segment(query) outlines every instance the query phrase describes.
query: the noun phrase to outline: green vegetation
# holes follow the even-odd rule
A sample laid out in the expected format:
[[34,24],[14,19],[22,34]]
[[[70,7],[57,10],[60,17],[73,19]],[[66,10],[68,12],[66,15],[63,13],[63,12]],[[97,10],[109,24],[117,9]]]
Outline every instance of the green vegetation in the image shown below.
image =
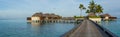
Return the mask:
[[99,16],[89,16],[89,18],[102,18]]
[[74,16],[74,18],[84,18],[84,16]]
[[97,4],[92,0],[89,5],[87,10],[89,10],[85,12],[90,13],[91,13],[91,12],[95,14],[99,14],[103,13],[103,7],[102,9],[101,5]]
[[[82,10],[86,10],[86,14],[87,13],[89,18],[102,18],[99,16],[102,12],[103,14],[103,9],[101,5],[99,4],[97,4],[93,1],[95,0],[90,1],[90,2],[87,8],[83,6],[85,5],[81,4],[80,3],[79,8],[81,11],[80,16],[74,16],[74,18],[84,18],[84,16],[82,16]],[[96,15],[97,15],[97,16],[96,17]]]
[[85,10],[86,9],[83,4],[79,4],[81,5],[79,7],[81,11],[80,15],[82,16],[82,10]]
[[[87,8],[86,13],[90,14],[88,13],[94,13],[96,16],[96,14],[101,15],[99,14],[103,13],[103,9],[101,5],[99,4],[97,4],[92,0],[89,4],[88,8]],[[80,4],[79,8],[80,8],[82,11],[84,7],[85,8],[84,11],[86,8],[82,5],[84,4]]]

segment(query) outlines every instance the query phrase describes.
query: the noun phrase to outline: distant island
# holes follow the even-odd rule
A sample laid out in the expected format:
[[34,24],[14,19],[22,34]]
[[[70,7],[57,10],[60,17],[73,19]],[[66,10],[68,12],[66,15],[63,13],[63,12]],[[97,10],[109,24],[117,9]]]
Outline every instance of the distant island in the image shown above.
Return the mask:
[[[113,16],[112,16],[109,14],[108,13],[106,14],[103,13],[103,9],[101,5],[100,4],[96,4],[93,0],[91,1],[90,2],[87,9],[86,7],[85,7],[83,6],[85,5],[81,4],[79,6],[80,11],[81,9],[80,16],[67,17],[63,17],[59,15],[57,15],[53,13],[47,13],[43,14],[42,12],[38,12],[34,14],[30,17],[27,17],[28,22],[35,22],[33,21],[40,22],[48,22],[48,21],[52,22],[56,22],[57,20],[57,22],[63,20],[61,21],[65,21],[68,20],[66,21],[70,20],[68,21],[72,20],[77,21],[78,20],[83,20],[85,16],[86,18],[87,16],[90,20],[97,21],[108,20],[106,21],[111,20],[116,20],[118,18]],[[85,13],[89,15],[83,16],[82,15],[82,10],[85,10],[87,12]],[[73,22],[74,21],[72,21],[72,22]]]
[[30,22],[42,22],[47,23],[52,22],[50,23],[57,22],[76,22],[72,20],[75,20],[74,17],[63,17],[59,15],[57,15],[53,13],[46,13],[38,12],[34,14],[30,17],[27,17],[27,21]]
[[84,13],[88,14],[87,17],[88,17],[92,20],[96,21],[107,20],[114,20],[118,18],[113,16],[112,16],[109,14],[108,13],[106,14],[103,13],[103,9],[101,5],[100,4],[96,4],[93,0],[89,2],[91,3],[88,4],[88,8],[84,7],[84,5],[82,4],[79,5],[79,8],[81,12],[80,11],[80,16],[73,16],[76,18],[83,18],[85,16],[82,16],[82,10],[83,10],[87,11]]

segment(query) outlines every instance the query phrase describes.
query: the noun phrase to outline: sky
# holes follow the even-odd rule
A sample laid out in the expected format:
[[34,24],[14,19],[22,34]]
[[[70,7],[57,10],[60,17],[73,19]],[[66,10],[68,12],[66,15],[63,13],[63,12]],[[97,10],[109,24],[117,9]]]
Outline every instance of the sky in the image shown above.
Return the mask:
[[[12,19],[25,19],[26,17],[30,17],[32,15],[37,12],[49,13],[53,13],[57,14],[61,16],[67,17],[72,16],[76,16],[74,15],[79,16],[81,11],[80,12],[79,5],[80,4],[84,4],[84,5],[86,8],[91,0],[0,0],[0,19],[9,19],[7,18]],[[119,6],[120,2],[119,3],[120,0],[94,0],[95,2],[95,3],[99,4],[103,7],[104,11],[103,13],[108,13],[112,15],[113,16],[115,16],[120,17],[120,12],[119,14],[120,10],[120,4]],[[82,14],[82,15],[86,15],[84,12],[84,10]]]

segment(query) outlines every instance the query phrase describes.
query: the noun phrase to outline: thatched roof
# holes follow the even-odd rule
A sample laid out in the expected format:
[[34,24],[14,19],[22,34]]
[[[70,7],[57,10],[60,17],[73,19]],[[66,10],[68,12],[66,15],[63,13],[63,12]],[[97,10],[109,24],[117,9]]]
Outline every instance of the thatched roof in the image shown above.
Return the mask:
[[88,16],[97,16],[93,13],[89,13]]
[[59,17],[59,15],[56,15],[52,13],[52,14],[47,13],[42,15],[45,17]]
[[42,13],[36,13],[32,15],[32,17],[35,16],[40,16],[38,17],[42,16]]
[[113,17],[109,14],[104,14],[100,16],[107,17]]
[[53,12],[52,14],[46,13],[44,14],[40,13],[36,13],[32,15],[32,17],[35,16],[41,17],[39,16],[46,17],[61,17],[59,15],[55,15]]

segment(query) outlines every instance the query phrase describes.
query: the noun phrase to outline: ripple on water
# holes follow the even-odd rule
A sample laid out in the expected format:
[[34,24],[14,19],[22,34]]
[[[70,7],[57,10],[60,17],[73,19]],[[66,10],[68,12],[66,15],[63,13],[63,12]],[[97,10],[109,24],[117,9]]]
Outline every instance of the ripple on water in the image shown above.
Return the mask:
[[41,24],[41,25],[38,23],[31,23],[31,24],[26,22],[25,20],[0,20],[0,37],[59,37],[60,36],[74,27],[74,24],[72,23],[51,23]]
[[120,19],[115,20],[117,21],[102,21],[101,25],[109,30],[120,37]]

